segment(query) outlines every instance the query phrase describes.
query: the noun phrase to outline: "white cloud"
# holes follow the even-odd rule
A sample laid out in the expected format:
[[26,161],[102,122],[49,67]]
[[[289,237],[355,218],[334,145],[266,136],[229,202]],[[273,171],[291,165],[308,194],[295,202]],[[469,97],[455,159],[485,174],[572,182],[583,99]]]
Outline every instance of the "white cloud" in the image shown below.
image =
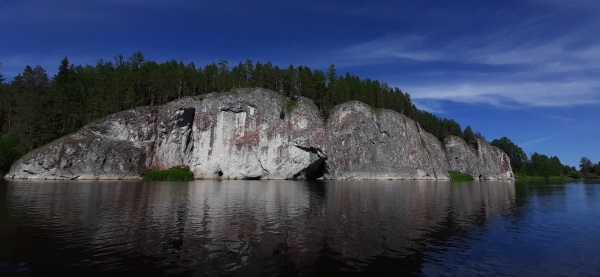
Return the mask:
[[523,147],[535,144],[549,139],[553,138],[553,136],[546,136],[544,137],[539,138],[532,140],[528,141],[518,144],[522,147]]
[[509,108],[514,107],[565,107],[581,105],[590,105],[600,103],[600,81],[589,81],[587,82],[555,83],[551,82],[522,82],[511,84],[477,83],[461,84],[457,84],[444,83],[433,86],[413,87],[410,92],[413,99],[442,100],[475,104],[478,103],[484,103],[499,107]]
[[567,1],[561,0],[534,0],[534,2],[537,2],[543,4],[558,6],[564,8],[583,8],[596,7],[600,6],[600,2],[596,0],[571,0]]
[[[387,64],[407,60],[426,65],[428,71],[418,73],[422,80],[413,82],[411,86],[397,85],[410,92],[413,99],[430,100],[445,100],[468,103],[484,103],[496,106],[509,107],[565,107],[600,103],[600,81],[597,77],[600,70],[600,42],[597,38],[597,31],[600,27],[600,20],[591,19],[585,27],[560,32],[552,30],[553,35],[540,36],[539,33],[546,32],[556,23],[556,12],[551,12],[520,22],[516,23],[491,33],[467,38],[459,37],[440,43],[434,43],[437,37],[422,35],[386,35],[379,38],[349,46],[338,52],[337,59],[346,66]],[[477,69],[483,67],[487,70],[484,75]],[[448,64],[455,65],[462,71],[452,69]],[[396,80],[384,80],[395,85]],[[452,79],[443,76],[457,77]]]
[[413,104],[418,108],[418,109],[427,111],[431,113],[438,114],[445,114],[446,112],[442,107],[441,103],[438,101],[428,101],[428,99],[412,99]]
[[359,43],[342,50],[340,55],[337,56],[343,60],[358,61],[356,62],[364,61],[386,59],[406,59],[418,61],[434,61],[444,59],[444,57],[438,51],[426,50],[419,50],[418,47],[425,43],[426,38],[421,36],[397,36],[385,35],[387,36],[370,41]]

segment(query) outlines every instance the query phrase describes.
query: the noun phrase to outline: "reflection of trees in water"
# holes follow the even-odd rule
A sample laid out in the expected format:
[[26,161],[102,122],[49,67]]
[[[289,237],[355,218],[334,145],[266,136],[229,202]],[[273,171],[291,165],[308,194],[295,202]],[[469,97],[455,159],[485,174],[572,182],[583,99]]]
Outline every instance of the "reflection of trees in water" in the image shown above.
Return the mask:
[[[9,215],[7,207],[8,198],[7,200],[8,190],[8,186],[6,182],[2,179],[1,181],[0,179],[0,222],[8,222],[9,218]],[[0,231],[2,231],[1,228],[5,226],[1,226]]]
[[[84,275],[95,272],[105,272],[118,271],[124,274],[131,273],[150,273],[164,268],[159,257],[153,253],[160,253],[162,234],[152,231],[155,217],[146,215],[151,214],[152,208],[158,202],[152,200],[152,190],[158,189],[133,182],[49,182],[22,181],[10,182],[12,190],[7,197],[11,214],[17,221],[12,228],[18,228],[8,236],[14,241],[15,251],[9,253],[10,258],[25,264],[32,275]],[[144,246],[137,251],[140,245]]]
[[[566,186],[570,185],[563,182],[559,183],[536,182],[530,183],[520,183],[518,182],[514,185],[515,189],[515,208],[511,209],[509,217],[514,224],[525,216],[528,211],[530,205],[542,205],[551,210],[565,210],[567,206],[566,201],[568,200],[563,197],[553,197],[549,198],[546,196],[559,195],[564,195],[566,192]],[[544,202],[539,200],[544,199]]]
[[515,204],[515,189],[510,182],[484,182],[462,183],[415,181],[327,181],[305,182],[276,181],[198,181],[190,183],[95,182],[42,184],[38,183],[17,184],[8,196],[22,211],[21,216],[36,218],[36,225],[45,229],[47,237],[58,236],[80,243],[83,255],[90,263],[111,261],[112,265],[103,270],[143,267],[147,270],[167,270],[172,273],[194,271],[209,275],[226,272],[264,275],[302,273],[331,274],[344,270],[377,273],[393,271],[398,272],[418,272],[427,251],[441,251],[452,246],[449,242],[452,238],[468,238],[473,227],[484,226],[494,215],[510,213]]
[[517,201],[522,201],[532,197],[541,196],[553,195],[559,192],[564,192],[568,184],[562,183],[532,183],[515,183],[515,189]]
[[413,272],[420,267],[425,251],[443,251],[452,245],[448,242],[450,238],[462,237],[467,238],[472,227],[486,224],[494,215],[507,213],[514,204],[514,189],[511,183],[495,182],[477,182],[460,184],[445,182],[410,181],[398,182],[379,182],[330,182],[328,188],[328,209],[333,216],[327,219],[328,232],[327,247],[345,257],[347,264],[354,265],[356,270],[371,270],[394,267],[400,272],[407,270]]

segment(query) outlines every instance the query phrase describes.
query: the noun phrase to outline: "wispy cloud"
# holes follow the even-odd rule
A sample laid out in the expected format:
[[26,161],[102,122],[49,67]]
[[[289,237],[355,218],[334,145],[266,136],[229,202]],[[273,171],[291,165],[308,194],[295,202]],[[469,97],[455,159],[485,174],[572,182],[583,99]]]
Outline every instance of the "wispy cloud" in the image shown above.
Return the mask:
[[430,101],[423,99],[417,99],[412,101],[420,110],[424,110],[435,114],[446,114],[446,112],[439,101]]
[[437,61],[446,59],[441,51],[428,49],[419,49],[422,44],[426,43],[426,37],[422,36],[400,36],[386,35],[386,36],[373,40],[356,44],[348,47],[344,49],[338,54],[337,58],[343,62],[361,64],[365,64],[385,62],[391,59],[404,59],[427,62],[432,61]]
[[485,103],[499,107],[507,108],[524,107],[564,107],[580,105],[591,105],[600,103],[600,81],[593,80],[589,80],[585,82],[567,82],[563,83],[541,82],[521,82],[513,84],[502,84],[486,83],[456,84],[444,83],[431,86],[413,87],[411,91],[411,95],[413,99],[442,100],[475,104],[476,103]]
[[553,138],[553,136],[546,136],[544,137],[543,137],[532,140],[527,141],[519,144],[519,145],[523,147],[532,145],[549,139]]
[[[430,78],[419,83],[415,82],[409,86],[398,84],[411,93],[413,99],[432,100],[445,100],[469,103],[484,103],[496,106],[509,107],[565,107],[581,105],[598,104],[600,100],[600,81],[597,77],[600,72],[600,42],[597,38],[597,31],[600,27],[600,19],[589,18],[575,28],[564,27],[558,31],[554,30],[563,23],[565,10],[554,9],[494,30],[488,33],[450,38],[439,43],[437,35],[388,34],[372,40],[356,43],[337,52],[337,61],[346,66],[380,65],[407,61],[428,66],[430,73],[453,72],[452,65],[459,65],[463,68],[471,66],[471,71],[461,73],[459,78]],[[575,6],[581,9],[587,5],[592,9],[600,11],[596,2],[581,0]],[[485,66],[489,71],[484,77],[480,76],[478,67]],[[550,5],[559,5],[555,0],[531,0],[545,2]],[[419,75],[424,76],[429,72],[421,71]]]
[[534,0],[534,2],[537,2],[543,4],[547,4],[552,5],[569,8],[588,8],[592,6],[600,7],[600,2],[596,0],[572,0],[568,1],[558,0]]
[[558,120],[564,122],[570,123],[571,122],[575,122],[576,120],[575,118],[559,115],[547,113],[535,113],[539,116],[551,119]]
[[[591,28],[600,27],[600,22],[595,22],[595,25],[566,35],[535,41],[524,41],[527,33],[515,35],[513,29],[522,29],[523,25],[512,26],[507,30],[482,37],[472,37],[469,41],[462,38],[449,41],[442,46],[428,46],[435,38],[419,35],[392,35],[388,34],[379,38],[349,46],[338,52],[337,58],[349,62],[353,62],[358,65],[365,63],[389,62],[395,59],[405,59],[423,62],[453,62],[489,65],[497,65],[516,64],[529,65],[542,72],[560,72],[593,68],[600,69],[600,42],[589,36],[592,32]],[[572,46],[582,42],[582,40],[588,40],[587,45],[574,49]]]

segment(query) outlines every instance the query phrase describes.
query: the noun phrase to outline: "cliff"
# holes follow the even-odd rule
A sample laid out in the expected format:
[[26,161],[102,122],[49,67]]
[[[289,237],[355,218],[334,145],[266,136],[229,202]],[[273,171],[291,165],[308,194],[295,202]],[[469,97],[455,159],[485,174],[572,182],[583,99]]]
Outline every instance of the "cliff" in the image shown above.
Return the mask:
[[327,124],[327,142],[325,151],[329,156],[329,178],[338,179],[449,179],[448,168],[443,150],[438,140],[432,135],[422,130],[416,122],[396,112],[389,110],[373,110],[364,103],[353,101],[338,106],[333,112]]
[[447,158],[450,170],[466,173],[476,178],[489,180],[504,179],[512,179],[514,176],[510,164],[510,160],[507,154],[498,148],[487,143],[481,140],[477,140],[477,148],[470,147],[463,139],[452,135],[444,140]]
[[244,89],[231,92],[179,99],[159,107],[141,107],[111,115],[99,123],[86,126],[74,134],[61,138],[26,155],[14,164],[6,178],[61,179],[137,179],[143,171],[150,169],[164,169],[181,165],[188,166],[197,178],[262,179],[330,178],[339,179],[449,179],[448,170],[456,170],[487,179],[509,179],[513,176],[506,154],[483,141],[479,142],[478,150],[473,149],[458,137],[448,138],[444,146],[432,135],[422,130],[416,122],[398,113],[387,110],[374,110],[365,104],[356,101],[345,103],[335,108],[325,123],[318,109],[310,100],[303,98],[292,101],[274,92],[261,89]]

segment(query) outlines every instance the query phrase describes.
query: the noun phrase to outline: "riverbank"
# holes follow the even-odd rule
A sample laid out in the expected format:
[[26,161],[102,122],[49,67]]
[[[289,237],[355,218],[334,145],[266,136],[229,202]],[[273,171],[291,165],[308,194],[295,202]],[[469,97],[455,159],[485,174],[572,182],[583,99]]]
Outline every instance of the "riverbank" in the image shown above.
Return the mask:
[[573,178],[566,176],[551,176],[547,177],[541,176],[532,176],[524,174],[519,173],[515,173],[515,180],[518,182],[565,182],[563,181],[573,180]]
[[183,181],[194,180],[194,176],[192,172],[188,168],[184,167],[176,167],[165,170],[148,170],[141,175],[144,180],[162,180],[179,181]]

